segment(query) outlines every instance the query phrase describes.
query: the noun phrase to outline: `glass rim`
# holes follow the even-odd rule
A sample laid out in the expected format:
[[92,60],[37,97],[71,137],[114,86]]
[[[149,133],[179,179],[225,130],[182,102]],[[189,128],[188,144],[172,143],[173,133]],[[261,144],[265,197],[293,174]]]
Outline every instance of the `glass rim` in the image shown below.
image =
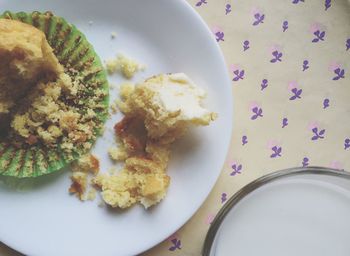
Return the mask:
[[325,175],[342,178],[349,179],[350,181],[350,172],[324,167],[311,166],[309,167],[298,167],[285,169],[273,172],[263,176],[249,183],[242,188],[233,195],[229,199],[216,215],[210,226],[205,238],[204,243],[202,250],[202,256],[209,256],[216,236],[221,225],[226,216],[237,204],[239,202],[248,195],[257,189],[267,184],[272,182],[286,177],[306,175],[314,174],[319,175]]

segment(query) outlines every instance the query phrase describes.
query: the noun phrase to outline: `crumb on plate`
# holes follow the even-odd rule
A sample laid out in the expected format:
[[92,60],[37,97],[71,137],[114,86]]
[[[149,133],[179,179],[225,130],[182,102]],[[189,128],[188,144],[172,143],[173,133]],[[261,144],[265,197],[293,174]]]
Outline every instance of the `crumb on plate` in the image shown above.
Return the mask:
[[134,60],[127,57],[121,54],[119,54],[116,58],[112,59],[106,61],[106,67],[107,71],[109,74],[113,74],[119,71],[120,71],[125,78],[129,79],[133,77],[136,72],[144,70],[145,67]]
[[87,194],[87,200],[93,201],[94,199],[95,201],[96,196],[96,192],[97,192],[95,188],[91,187],[88,193]]
[[117,101],[113,101],[115,102],[112,102],[110,106],[111,112],[112,114],[116,114],[118,111],[118,105]]
[[115,161],[121,161],[125,160],[128,156],[128,155],[127,151],[120,146],[118,147],[110,147],[108,151],[110,158]]
[[97,157],[91,154],[86,154],[73,162],[71,165],[72,171],[75,172],[86,172],[84,173],[90,172],[95,175],[98,174],[99,170],[100,170],[99,165],[100,167],[99,161]]
[[112,39],[116,38],[117,34],[114,30],[112,33],[111,31],[111,39]]
[[72,194],[76,194],[77,197],[82,201],[86,200],[85,199],[85,194],[87,186],[87,173],[83,172],[73,172],[71,177],[72,183],[69,189],[69,192]]

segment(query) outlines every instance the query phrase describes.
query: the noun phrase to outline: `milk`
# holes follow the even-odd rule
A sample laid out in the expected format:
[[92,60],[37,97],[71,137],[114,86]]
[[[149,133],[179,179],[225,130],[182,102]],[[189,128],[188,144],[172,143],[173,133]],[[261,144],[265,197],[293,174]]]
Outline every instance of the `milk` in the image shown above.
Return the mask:
[[211,255],[224,256],[222,255],[244,256],[350,256],[350,181],[340,178],[317,175],[306,175],[308,176],[291,177],[270,183],[254,191],[242,200],[230,211],[221,225],[213,245]]

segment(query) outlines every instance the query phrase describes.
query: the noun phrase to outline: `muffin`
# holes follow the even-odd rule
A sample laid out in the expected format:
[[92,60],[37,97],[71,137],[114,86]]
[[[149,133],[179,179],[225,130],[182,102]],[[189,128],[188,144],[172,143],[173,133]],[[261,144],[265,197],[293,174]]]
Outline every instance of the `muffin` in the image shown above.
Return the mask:
[[17,13],[5,12],[0,18],[0,168],[0,175],[19,177],[35,177],[56,171],[60,169],[90,150],[94,142],[101,132],[108,113],[108,82],[99,58],[83,34],[73,25],[66,22],[63,18],[55,16],[50,12]]

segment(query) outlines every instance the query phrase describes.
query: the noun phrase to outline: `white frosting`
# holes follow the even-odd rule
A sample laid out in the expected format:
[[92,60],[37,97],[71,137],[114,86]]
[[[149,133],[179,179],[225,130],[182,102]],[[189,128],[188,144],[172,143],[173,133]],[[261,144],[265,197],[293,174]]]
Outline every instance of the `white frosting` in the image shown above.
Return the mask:
[[206,95],[205,91],[196,86],[184,73],[175,73],[177,74],[161,75],[163,79],[156,80],[160,83],[155,83],[153,82],[147,85],[155,92],[154,101],[156,102],[167,112],[176,112],[180,110],[180,114],[182,119],[186,120],[199,119],[211,113],[201,106],[201,101]]

